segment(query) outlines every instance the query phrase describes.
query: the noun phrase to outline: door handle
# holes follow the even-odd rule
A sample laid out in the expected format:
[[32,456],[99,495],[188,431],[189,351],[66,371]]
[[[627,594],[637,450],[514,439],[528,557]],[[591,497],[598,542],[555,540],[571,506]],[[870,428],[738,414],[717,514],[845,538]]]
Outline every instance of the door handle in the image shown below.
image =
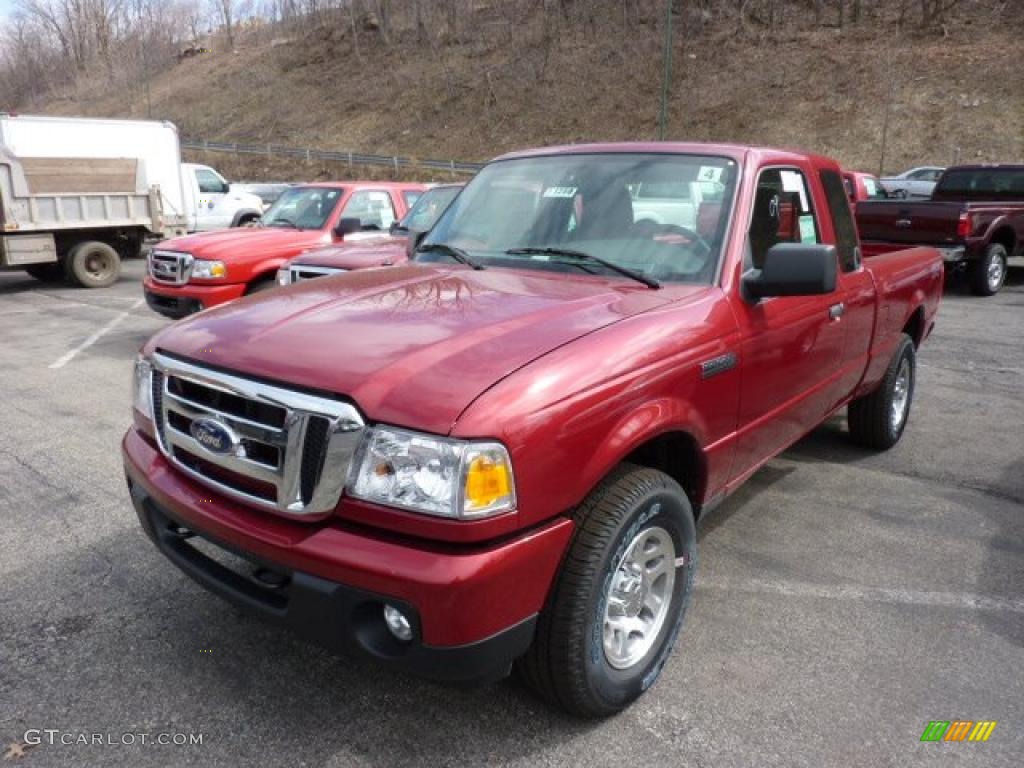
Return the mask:
[[831,321],[839,321],[845,312],[845,307],[844,303],[837,303],[829,307],[829,316]]

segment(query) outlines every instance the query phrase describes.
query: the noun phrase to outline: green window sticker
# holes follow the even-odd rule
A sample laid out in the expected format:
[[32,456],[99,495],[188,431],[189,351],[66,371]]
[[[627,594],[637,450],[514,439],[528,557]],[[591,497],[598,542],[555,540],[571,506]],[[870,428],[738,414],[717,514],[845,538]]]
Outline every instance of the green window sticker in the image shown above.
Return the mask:
[[817,233],[813,215],[809,214],[805,214],[800,216],[798,220],[799,226],[800,239],[802,243],[817,243]]

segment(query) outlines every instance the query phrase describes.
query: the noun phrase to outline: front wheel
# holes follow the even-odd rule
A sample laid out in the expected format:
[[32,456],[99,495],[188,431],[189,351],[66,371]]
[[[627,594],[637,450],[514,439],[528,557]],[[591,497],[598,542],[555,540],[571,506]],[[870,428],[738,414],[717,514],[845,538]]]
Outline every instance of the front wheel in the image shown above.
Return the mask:
[[597,486],[574,514],[577,527],[552,595],[540,616],[534,644],[517,666],[522,678],[545,699],[572,714],[584,717],[604,717],[623,710],[656,681],[679,634],[692,591],[696,564],[696,535],[692,508],[684,491],[672,478],[659,471],[623,464]]
[[982,296],[991,296],[996,294],[1002,286],[1007,274],[1008,253],[1006,248],[1002,244],[994,243],[988,246],[983,257],[971,263],[970,268],[970,285],[973,293]]
[[898,442],[908,421],[914,390],[916,375],[916,355],[914,345],[909,335],[903,334],[882,380],[874,391],[850,403],[848,407],[848,420],[851,437],[858,443],[866,447],[878,450],[887,450]]

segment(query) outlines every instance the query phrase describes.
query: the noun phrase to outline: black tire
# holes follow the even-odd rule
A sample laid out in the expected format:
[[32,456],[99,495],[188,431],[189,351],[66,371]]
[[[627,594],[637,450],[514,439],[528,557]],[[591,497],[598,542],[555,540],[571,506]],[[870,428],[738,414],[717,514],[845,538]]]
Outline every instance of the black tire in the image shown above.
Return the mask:
[[25,267],[25,271],[32,277],[43,282],[55,282],[63,279],[63,268],[59,262],[53,262],[55,263],[35,264]]
[[969,277],[971,290],[975,295],[984,296],[991,296],[996,294],[1001,288],[1005,280],[1007,272],[1008,256],[1007,249],[1002,244],[992,243],[987,247],[983,257],[971,263],[969,269]]
[[66,280],[74,285],[87,288],[102,288],[111,286],[118,280],[121,270],[121,260],[116,250],[108,244],[97,241],[86,241],[72,247],[64,261],[64,271]]
[[[672,478],[658,471],[624,463],[610,473],[575,511],[576,530],[552,593],[540,616],[533,646],[517,664],[518,675],[545,700],[569,713],[581,717],[606,717],[624,709],[656,681],[679,634],[692,591],[696,564],[696,534],[692,508],[684,491]],[[604,647],[605,614],[614,577],[630,545],[646,533],[669,534],[675,555],[670,566],[675,579],[662,587],[671,594],[666,613],[649,649],[628,668],[616,668],[609,660]]]
[[253,227],[257,225],[260,220],[260,217],[256,215],[247,215],[240,218],[236,226],[239,227]]
[[[866,447],[878,450],[887,450],[898,442],[909,419],[916,380],[916,351],[911,337],[904,333],[882,380],[874,391],[850,403],[848,407],[848,418],[850,434],[854,441]],[[898,396],[897,387],[905,361],[909,378],[905,383],[906,400],[898,422],[893,415]]]

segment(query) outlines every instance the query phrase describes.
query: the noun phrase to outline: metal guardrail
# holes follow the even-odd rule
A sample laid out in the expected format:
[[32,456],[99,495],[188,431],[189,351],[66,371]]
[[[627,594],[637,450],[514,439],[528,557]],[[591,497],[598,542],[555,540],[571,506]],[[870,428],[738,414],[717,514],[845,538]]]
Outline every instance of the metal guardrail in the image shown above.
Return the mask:
[[397,171],[402,168],[425,168],[435,170],[448,171],[453,174],[473,174],[483,167],[483,163],[448,160],[425,159],[335,151],[288,147],[274,144],[248,144],[190,139],[182,139],[181,144],[182,148],[186,149],[247,155],[256,155],[301,158],[308,161],[319,160],[346,163],[350,166],[359,165],[390,167]]

